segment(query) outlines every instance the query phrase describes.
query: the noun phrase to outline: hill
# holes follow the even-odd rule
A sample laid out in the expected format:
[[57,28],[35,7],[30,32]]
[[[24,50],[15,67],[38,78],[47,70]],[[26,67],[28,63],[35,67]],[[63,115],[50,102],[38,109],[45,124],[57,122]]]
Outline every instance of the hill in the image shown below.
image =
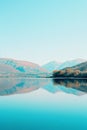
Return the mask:
[[84,62],[75,66],[72,67],[72,69],[83,71],[87,71],[87,61],[85,62]]
[[1,58],[0,61],[0,73],[31,73],[35,74],[42,73],[46,73],[48,72],[37,64],[31,62],[25,61],[16,60],[12,59]]
[[71,67],[66,68],[62,70],[57,70],[53,72],[53,77],[57,77],[66,78],[64,77],[69,78],[87,78],[87,62],[83,62],[85,63],[82,63],[78,65]]

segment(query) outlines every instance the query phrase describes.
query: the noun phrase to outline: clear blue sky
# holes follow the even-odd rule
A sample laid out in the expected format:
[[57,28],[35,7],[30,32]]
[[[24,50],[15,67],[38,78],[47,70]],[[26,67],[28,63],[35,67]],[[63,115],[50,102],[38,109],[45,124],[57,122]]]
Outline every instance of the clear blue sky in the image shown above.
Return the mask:
[[87,56],[87,0],[0,0],[0,57],[16,58],[17,59],[26,60],[42,64],[52,60],[62,61],[77,58],[86,58]]

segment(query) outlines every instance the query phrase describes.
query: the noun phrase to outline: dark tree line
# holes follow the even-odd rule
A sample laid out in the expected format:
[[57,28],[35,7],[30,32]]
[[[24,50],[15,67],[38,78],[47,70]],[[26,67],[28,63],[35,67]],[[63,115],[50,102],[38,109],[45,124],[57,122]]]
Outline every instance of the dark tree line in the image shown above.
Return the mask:
[[53,72],[53,77],[74,77],[83,78],[87,78],[87,71],[82,71],[69,68],[68,68],[64,70],[58,70],[60,71],[56,70]]

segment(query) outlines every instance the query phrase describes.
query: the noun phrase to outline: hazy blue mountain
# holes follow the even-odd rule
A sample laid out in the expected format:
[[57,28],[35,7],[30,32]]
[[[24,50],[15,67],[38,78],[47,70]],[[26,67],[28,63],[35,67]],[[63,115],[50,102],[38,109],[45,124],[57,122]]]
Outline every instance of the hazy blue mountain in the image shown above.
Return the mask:
[[0,72],[20,72],[25,73],[23,72],[28,73],[39,73],[48,72],[46,70],[41,67],[37,64],[30,62],[26,61],[22,61],[18,60],[10,59],[1,58],[0,61]]
[[77,65],[86,61],[87,60],[81,59],[76,59],[74,60],[70,60],[62,63],[60,62],[52,61],[42,66],[42,67],[50,72],[53,72],[55,70],[59,70],[63,69],[67,67],[71,67]]
[[81,59],[77,59],[73,60],[67,61],[61,64],[57,69],[58,70],[65,69],[63,68],[75,66],[86,61],[87,60]]
[[42,67],[50,72],[51,72],[57,69],[57,68],[62,64],[55,61],[52,61],[48,63],[42,66]]

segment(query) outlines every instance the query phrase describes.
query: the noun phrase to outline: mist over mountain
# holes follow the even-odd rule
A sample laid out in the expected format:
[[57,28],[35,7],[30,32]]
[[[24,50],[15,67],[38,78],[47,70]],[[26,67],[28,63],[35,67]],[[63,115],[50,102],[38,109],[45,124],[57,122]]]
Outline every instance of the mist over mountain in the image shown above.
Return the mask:
[[86,61],[85,59],[82,59],[78,58],[80,59],[71,60],[67,61],[62,63],[63,62],[57,62],[53,61],[46,64],[42,66],[42,67],[50,72],[54,71],[55,70],[61,70],[67,67],[71,67],[77,65]]
[[60,70],[63,69],[67,67],[70,67],[75,66],[86,61],[87,60],[81,59],[80,58],[78,59],[70,60],[63,63],[56,69]]
[[55,61],[52,61],[48,63],[42,66],[42,67],[50,72],[52,72],[52,71],[57,69],[61,64],[59,61],[59,63]]

